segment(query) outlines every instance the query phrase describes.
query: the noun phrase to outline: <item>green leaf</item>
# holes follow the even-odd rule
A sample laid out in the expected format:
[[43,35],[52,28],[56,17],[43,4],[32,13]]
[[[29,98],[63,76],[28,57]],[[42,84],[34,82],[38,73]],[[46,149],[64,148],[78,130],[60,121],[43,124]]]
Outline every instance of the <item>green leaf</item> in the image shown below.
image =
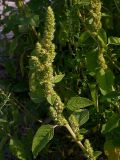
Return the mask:
[[12,40],[10,44],[9,53],[10,56],[13,56],[15,50],[18,44],[18,39],[16,38]]
[[65,75],[63,74],[59,74],[61,75],[56,75],[54,78],[53,83],[57,83],[61,81]]
[[102,94],[105,95],[112,91],[113,90],[113,86],[114,76],[111,70],[107,69],[106,70],[102,69],[101,69],[97,72],[96,77],[97,81],[100,88]]
[[90,75],[94,76],[96,72],[96,70],[98,67],[98,60],[97,62],[98,56],[98,51],[96,48],[95,50],[89,51],[86,53],[86,62],[87,68],[89,72]]
[[9,122],[8,121],[4,119],[0,118],[0,124],[4,124]]
[[120,96],[120,92],[116,91],[113,91],[101,97],[101,101],[110,101],[112,99],[118,98]]
[[115,112],[109,119],[107,122],[104,126],[102,130],[103,133],[105,134],[112,131],[114,129],[118,127],[119,126],[120,116],[119,114],[115,114]]
[[33,102],[38,104],[39,103],[40,103],[45,99],[43,89],[40,85],[38,80],[36,80],[36,73],[31,70],[29,73],[29,88],[30,92],[29,93],[30,97]]
[[39,25],[39,15],[35,15],[29,19],[28,20],[28,21],[31,26],[38,27]]
[[78,118],[78,119],[80,126],[81,126],[86,123],[89,119],[89,112],[86,108],[85,110],[80,111],[82,112],[77,112]]
[[76,118],[79,124],[79,126],[81,126],[86,123],[89,119],[89,111],[86,109],[81,109],[81,110],[73,113],[73,114]]
[[112,36],[108,38],[108,45],[112,44],[115,45],[120,45],[120,38],[118,37],[112,37]]
[[80,44],[85,42],[90,36],[90,34],[86,31],[82,33],[80,34],[82,35],[80,35],[78,43]]
[[86,134],[88,131],[84,128],[80,128],[80,133],[82,134]]
[[90,83],[89,86],[91,94],[92,99],[93,99],[95,105],[97,102],[97,97],[98,99],[97,94],[97,85],[94,83]]
[[120,154],[120,147],[118,147],[113,144],[113,140],[110,139],[109,141],[109,139],[105,142],[104,147],[104,151],[107,156],[109,160],[119,160]]
[[47,98],[47,101],[52,105],[53,105],[56,99],[56,96],[49,95]]
[[105,45],[107,45],[107,35],[104,29],[102,27],[98,32],[98,34],[103,42],[101,42]]
[[100,151],[94,151],[94,153],[93,153],[96,158],[102,154],[102,152]]
[[13,140],[11,137],[9,146],[11,151],[18,159],[23,160],[31,160],[31,159],[26,149],[25,148],[24,144],[19,140],[14,138]]
[[21,17],[19,19],[21,24],[27,26],[25,25],[30,25],[34,27],[38,27],[39,25],[39,15],[33,15],[30,17],[23,17],[25,18]]
[[70,117],[74,116],[77,122],[78,124],[79,122],[79,127],[86,123],[88,121],[89,117],[89,111],[86,109],[81,109],[81,111],[79,111],[75,112],[70,115],[69,119],[72,123],[72,118]]
[[114,146],[119,147],[120,149],[120,122],[119,125],[116,129],[114,129],[112,136],[112,138]]
[[47,144],[53,137],[54,135],[54,129],[52,125],[44,125],[40,127],[37,131],[33,139],[32,147],[32,151],[34,158],[36,158],[38,154]]
[[81,0],[81,1],[77,3],[80,5],[85,6],[90,4],[90,0]]
[[76,111],[82,108],[88,107],[89,106],[93,104],[94,103],[90,100],[86,98],[80,97],[72,97],[68,102],[66,107],[70,110],[72,111]]

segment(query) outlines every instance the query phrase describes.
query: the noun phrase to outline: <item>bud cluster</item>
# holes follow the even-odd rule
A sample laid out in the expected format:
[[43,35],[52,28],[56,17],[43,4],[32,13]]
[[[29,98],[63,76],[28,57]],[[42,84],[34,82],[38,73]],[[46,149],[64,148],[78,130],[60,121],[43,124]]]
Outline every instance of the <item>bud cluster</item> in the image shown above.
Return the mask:
[[52,41],[54,37],[55,25],[55,21],[54,14],[51,8],[52,7],[48,7],[45,24],[43,37],[41,43],[39,42],[37,42],[34,50],[31,54],[31,57],[29,61],[30,70],[29,75],[29,81],[30,91],[30,95],[34,102],[39,103],[45,98],[50,97],[55,97],[55,100],[51,108],[50,109],[51,115],[54,117],[52,118],[58,121],[58,118],[59,116],[62,122],[63,117],[62,119],[61,116],[60,116],[63,110],[64,105],[61,100],[57,93],[56,93],[54,89],[53,76],[53,68],[52,64],[54,60],[55,56],[55,46],[52,42]]
[[87,153],[90,153],[88,154],[87,155],[88,160],[96,160],[96,158],[95,158],[93,149],[88,139],[86,139],[84,143],[84,145],[86,149]]
[[101,21],[101,4],[100,0],[91,0],[91,11],[90,9],[91,16],[93,20],[92,22],[92,26],[94,30],[94,31],[98,31],[101,27],[102,26]]
[[99,37],[98,33],[102,27],[101,18],[101,1],[99,0],[91,0],[90,11],[92,19],[93,20],[91,26],[92,27],[90,31],[91,31],[91,33],[95,39],[96,39],[99,46],[99,53],[98,57],[99,63],[100,68],[107,69],[107,67],[104,56],[104,53],[106,49],[106,47],[103,43],[103,40],[100,38]]
[[73,114],[71,114],[69,118],[69,122],[72,129],[76,135],[78,141],[80,141],[84,138],[83,135],[80,134],[79,123],[79,122],[75,115]]

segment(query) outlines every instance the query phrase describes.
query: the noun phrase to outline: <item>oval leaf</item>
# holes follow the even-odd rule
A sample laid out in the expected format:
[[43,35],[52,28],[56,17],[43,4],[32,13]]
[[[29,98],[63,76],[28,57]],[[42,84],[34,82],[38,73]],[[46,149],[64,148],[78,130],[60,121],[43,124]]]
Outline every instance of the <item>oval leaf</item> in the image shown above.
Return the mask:
[[74,115],[76,118],[79,124],[79,127],[86,123],[89,119],[89,111],[86,109],[81,109],[81,111],[79,112],[75,112],[71,115]]
[[83,108],[87,107],[93,104],[94,103],[90,100],[86,98],[80,97],[73,97],[68,101],[67,106],[67,108],[71,110],[71,111],[75,111],[80,109]]
[[10,139],[10,143],[9,146],[11,151],[18,159],[23,160],[31,160],[30,154],[29,151],[27,151],[24,144],[19,140],[14,138],[15,139]]
[[108,121],[104,126],[102,132],[105,134],[111,131],[119,126],[120,116],[117,114],[113,114]]
[[96,70],[98,67],[98,60],[97,62],[98,58],[98,50],[96,49],[89,51],[86,53],[86,63],[89,74],[93,76],[94,74],[95,76]]
[[108,44],[107,43],[107,35],[104,29],[102,27],[98,32],[98,36],[100,36],[101,40],[102,40],[104,45]]
[[105,95],[112,91],[113,89],[114,76],[111,70],[107,69],[106,70],[102,69],[100,69],[97,73],[97,78],[96,76],[97,80],[98,83],[102,94]]
[[36,158],[38,154],[47,144],[53,137],[54,135],[54,129],[52,125],[44,125],[40,127],[37,131],[33,139],[32,147],[32,151],[34,158]]
[[65,75],[63,74],[59,75],[56,75],[54,78],[53,83],[57,83],[61,81]]
[[82,33],[79,38],[79,42],[78,43],[80,44],[85,42],[90,36],[89,32],[86,31]]
[[79,116],[79,122],[80,126],[81,126],[86,123],[89,119],[89,111],[85,109],[85,110],[82,111],[76,114],[80,115]]
[[52,96],[50,94],[47,98],[48,103],[51,103],[49,104],[53,105],[56,99],[56,96]]
[[109,160],[119,160],[119,159],[120,155],[119,157],[120,153],[120,147],[114,145],[113,140],[109,140],[109,139],[105,142],[104,147],[104,151],[107,156]]
[[116,91],[113,91],[101,97],[101,101],[112,101],[114,99],[118,98],[120,96],[120,92]]
[[100,151],[94,151],[94,153],[93,153],[95,157],[96,158],[97,158],[103,153]]

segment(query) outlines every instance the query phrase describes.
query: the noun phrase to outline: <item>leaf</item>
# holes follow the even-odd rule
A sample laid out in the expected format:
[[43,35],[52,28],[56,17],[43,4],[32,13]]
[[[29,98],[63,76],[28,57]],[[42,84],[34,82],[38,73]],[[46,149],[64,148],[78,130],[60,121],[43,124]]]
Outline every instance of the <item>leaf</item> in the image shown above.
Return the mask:
[[102,27],[98,32],[98,34],[103,42],[105,46],[106,44],[107,46],[107,35],[104,29]]
[[111,92],[101,97],[101,101],[104,101],[114,99],[119,97],[120,96],[120,92],[114,91]]
[[15,50],[18,44],[18,39],[16,37],[15,40],[14,38],[10,44],[9,55],[12,56],[13,56]]
[[115,114],[115,112],[109,119],[107,122],[104,126],[102,130],[103,133],[105,134],[112,131],[114,129],[118,127],[119,126],[120,116],[119,114]]
[[90,34],[86,31],[82,33],[80,34],[82,35],[80,35],[78,43],[80,44],[85,42],[90,36]]
[[119,160],[120,152],[120,147],[114,146],[113,141],[114,140],[107,140],[104,145],[104,151],[107,156],[109,160]]
[[115,131],[111,132],[113,133],[112,136],[112,138],[114,146],[119,147],[120,147],[120,124],[119,122],[119,126],[113,130]]
[[86,134],[88,131],[84,128],[80,128],[80,133],[82,134]]
[[96,77],[96,78],[100,88],[102,94],[105,95],[112,91],[113,90],[113,86],[114,76],[111,70],[107,69],[106,70],[102,69],[101,69],[97,72]]
[[72,111],[75,111],[80,109],[83,108],[87,107],[93,104],[94,103],[90,100],[86,98],[80,97],[72,97],[68,102],[66,107]]
[[28,153],[25,148],[24,144],[19,140],[14,138],[13,140],[11,137],[9,146],[11,151],[18,159],[23,160],[31,160],[31,158],[30,158]]
[[118,37],[112,37],[112,36],[108,38],[108,45],[112,44],[115,45],[120,45],[120,38]]
[[29,73],[29,88],[30,92],[29,93],[30,97],[33,102],[38,104],[39,103],[40,103],[45,99],[43,89],[40,85],[38,80],[36,80],[36,73],[31,70]]
[[82,111],[77,113],[80,126],[81,126],[86,123],[89,119],[89,111],[85,109],[86,110],[82,110]]
[[90,75],[94,76],[96,72],[96,70],[98,67],[98,60],[97,62],[98,56],[98,51],[96,48],[95,50],[89,51],[86,53],[86,62],[87,68],[89,72]]
[[8,123],[8,121],[4,119],[0,118],[0,124],[3,123]]
[[28,25],[30,25],[34,27],[38,27],[39,25],[39,15],[33,15],[30,17],[23,17],[25,18],[21,17],[19,18],[20,22],[20,24],[25,25],[26,27],[26,23]]
[[77,120],[79,124],[79,126],[81,126],[86,123],[89,119],[89,111],[86,109],[81,109],[81,111],[78,111],[73,113]]
[[102,153],[101,151],[94,151],[94,153],[93,153],[96,158],[100,156]]
[[31,26],[38,27],[39,25],[39,15],[35,15],[29,19],[28,20],[28,21]]
[[32,147],[32,151],[34,158],[36,158],[38,154],[47,144],[53,137],[54,135],[54,130],[52,125],[44,125],[40,127],[37,131],[33,139]]
[[47,98],[47,101],[52,105],[53,105],[56,99],[56,96],[51,96],[50,94]]
[[82,1],[78,2],[79,4],[80,5],[85,6],[90,4],[90,0],[80,0]]
[[92,99],[93,99],[95,105],[97,102],[97,97],[98,99],[97,94],[97,85],[94,83],[90,83],[89,86],[91,94]]
[[59,74],[61,75],[56,75],[54,78],[53,83],[57,83],[61,81],[65,75],[63,74]]

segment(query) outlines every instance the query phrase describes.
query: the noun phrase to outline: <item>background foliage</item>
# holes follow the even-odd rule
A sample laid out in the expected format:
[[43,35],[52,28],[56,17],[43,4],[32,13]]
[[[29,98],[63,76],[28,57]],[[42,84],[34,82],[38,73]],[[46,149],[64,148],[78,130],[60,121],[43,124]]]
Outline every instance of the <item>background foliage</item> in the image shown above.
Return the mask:
[[[49,105],[46,99],[42,99],[41,103],[36,104],[30,99],[29,78],[29,64],[28,62],[32,51],[35,47],[35,43],[39,40],[40,42],[44,32],[44,26],[47,8],[49,6],[51,6],[55,15],[56,28],[54,42],[56,50],[56,56],[53,65],[55,80],[55,89],[66,106],[64,110],[64,116],[68,118],[71,123],[71,116],[73,113],[79,122],[81,133],[84,136],[83,141],[84,142],[86,138],[89,139],[95,151],[99,150],[103,153],[98,158],[117,160],[120,154],[120,73],[119,75],[120,67],[120,22],[120,0],[102,0],[102,29],[97,33],[106,47],[104,54],[105,62],[108,68],[105,70],[99,66],[98,49],[98,41],[92,37],[88,30],[91,30],[92,26],[92,18],[90,12],[90,0],[82,0],[78,2],[74,0],[43,0],[32,0],[25,5],[22,6],[18,3],[21,1],[16,1],[17,8],[10,7],[6,4],[3,12],[4,18],[1,17],[0,24],[4,26],[2,34],[6,36],[0,40],[1,44],[0,63],[0,72],[1,76],[0,83],[0,159],[19,159],[24,160],[41,159],[45,160],[78,159],[85,159],[85,156],[71,138],[67,130],[63,127],[55,127],[54,132],[52,126],[55,124],[49,115]],[[9,41],[7,38],[7,32],[13,31],[14,35]],[[36,151],[35,148],[38,140],[41,142]],[[52,103],[51,99],[47,100]],[[9,11],[9,16],[6,15]]]

